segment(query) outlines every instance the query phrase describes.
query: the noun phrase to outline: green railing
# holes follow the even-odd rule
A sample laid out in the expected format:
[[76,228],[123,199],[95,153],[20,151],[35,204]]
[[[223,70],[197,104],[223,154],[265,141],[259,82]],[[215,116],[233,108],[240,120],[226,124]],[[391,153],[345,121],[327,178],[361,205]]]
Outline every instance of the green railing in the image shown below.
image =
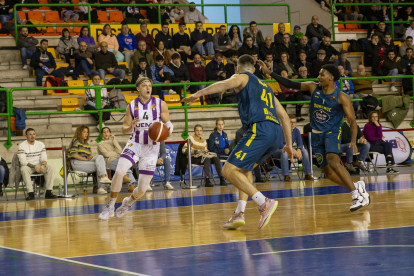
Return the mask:
[[393,16],[394,5],[401,6],[408,5],[410,6],[414,3],[406,3],[402,2],[394,3],[333,3],[333,0],[331,0],[331,16],[333,32],[332,31],[333,37],[334,42],[335,40],[335,25],[342,24],[376,24],[380,22],[380,21],[353,21],[339,22],[335,22],[334,15],[335,17],[334,11],[334,7],[337,6],[390,6],[390,15],[391,17],[389,21],[381,21],[383,22],[387,24],[391,24],[392,37],[394,40],[394,24],[409,23],[412,21],[394,21],[394,14]]
[[[52,7],[56,6],[60,7],[71,6],[88,6],[88,24],[77,24],[67,23],[53,24],[55,23],[47,24],[19,25],[16,20],[14,20],[15,30],[15,39],[17,44],[18,32],[18,28],[23,26],[38,27],[64,27],[71,26],[76,27],[83,26],[87,25],[90,30],[91,21],[91,17],[90,13],[91,11],[91,7],[126,7],[130,6],[147,7],[152,6],[157,7],[158,15],[158,20],[161,24],[161,17],[160,6],[173,6],[170,4],[108,4],[28,4],[15,4],[13,12],[15,19],[17,11],[15,7],[40,7],[45,6]],[[224,23],[231,25],[249,25],[249,23],[231,23],[227,22],[227,7],[263,7],[287,7],[288,11],[288,23],[291,23],[290,10],[290,5],[286,4],[172,4],[175,6],[201,6],[204,14],[204,7],[224,7]],[[271,25],[278,22],[272,22],[270,23],[257,23],[257,25]],[[284,23],[283,21],[278,23]]]

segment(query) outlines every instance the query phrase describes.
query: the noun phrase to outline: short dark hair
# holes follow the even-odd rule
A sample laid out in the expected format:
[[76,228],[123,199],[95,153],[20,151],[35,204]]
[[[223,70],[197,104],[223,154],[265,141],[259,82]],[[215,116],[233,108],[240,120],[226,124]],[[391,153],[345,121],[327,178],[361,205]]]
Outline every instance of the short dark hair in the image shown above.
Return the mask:
[[156,57],[156,61],[159,61],[164,60],[163,56],[161,55],[157,55]]
[[181,58],[180,54],[178,53],[174,53],[171,58],[173,60]]
[[391,36],[391,33],[387,32],[385,32],[384,37],[388,35]]
[[226,28],[226,26],[224,25],[220,25],[219,29],[220,28],[221,30],[222,27]]
[[238,56],[238,52],[234,50],[231,50],[230,57],[234,56]]
[[108,130],[111,134],[111,131],[109,127],[103,127],[101,131],[101,134],[103,134],[103,132],[105,129],[109,129]]
[[413,51],[413,49],[411,48],[407,48],[406,51],[407,53],[409,50]]
[[223,57],[223,54],[220,52],[216,52],[215,55],[216,59],[218,57]]
[[327,64],[322,66],[322,69],[324,69],[330,73],[334,78],[334,82],[335,81],[339,80],[340,76],[340,75],[339,71],[335,65],[331,64]]
[[169,23],[165,21],[163,22],[162,23],[162,27],[166,25],[167,25],[168,27]]
[[47,42],[48,44],[48,40],[46,39],[42,39],[40,42],[41,45],[43,42]]
[[146,59],[144,58],[140,58],[139,61],[139,63],[144,62],[146,62]]
[[202,24],[204,24],[200,21],[198,21],[194,24],[197,26],[197,24],[200,24],[198,23]]
[[121,26],[121,28],[126,25],[127,26],[129,25],[125,23],[124,22]]
[[279,72],[280,77],[281,76],[283,71],[285,71],[288,75],[288,73],[287,69],[281,69]]
[[407,39],[405,40],[409,39],[413,39],[413,37],[411,36],[409,36],[405,38]]
[[166,7],[165,6],[161,6],[160,9],[161,10],[166,9]]
[[32,128],[27,128],[29,129],[26,129],[25,134],[26,136],[28,132],[31,131],[36,131]]
[[257,25],[256,21],[251,21],[249,25],[250,26],[255,25],[253,24]]
[[186,23],[184,22],[180,22],[179,25],[180,26],[184,25],[185,27],[186,25]]
[[377,37],[379,37],[378,34],[374,34],[376,33],[372,34],[371,39],[376,36]]

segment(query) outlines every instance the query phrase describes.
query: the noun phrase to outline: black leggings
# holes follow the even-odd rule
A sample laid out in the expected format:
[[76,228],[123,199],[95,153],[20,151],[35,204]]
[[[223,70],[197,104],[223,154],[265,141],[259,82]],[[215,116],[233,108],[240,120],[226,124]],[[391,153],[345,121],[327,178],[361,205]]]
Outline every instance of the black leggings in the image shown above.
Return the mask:
[[[111,119],[110,118],[111,113],[109,112],[103,112],[102,115],[102,119],[103,121],[107,121]],[[90,113],[90,114],[98,123],[99,119],[99,114],[97,113]],[[96,108],[92,106],[88,105],[85,105],[84,108],[84,110],[96,110]],[[112,107],[108,105],[107,105],[102,109],[112,109]]]
[[379,140],[377,141],[371,141],[370,150],[371,151],[378,152],[385,155],[386,159],[387,158],[390,154],[392,159],[391,162],[393,166],[395,163],[392,153],[392,143]]
[[221,165],[220,160],[218,157],[206,158],[204,161],[204,163],[201,163],[202,157],[198,157],[196,158],[192,157],[191,160],[192,164],[199,165],[203,165],[203,169],[205,177],[209,177],[210,175],[210,167],[211,163],[213,163],[215,167],[219,177],[222,177],[222,169]]

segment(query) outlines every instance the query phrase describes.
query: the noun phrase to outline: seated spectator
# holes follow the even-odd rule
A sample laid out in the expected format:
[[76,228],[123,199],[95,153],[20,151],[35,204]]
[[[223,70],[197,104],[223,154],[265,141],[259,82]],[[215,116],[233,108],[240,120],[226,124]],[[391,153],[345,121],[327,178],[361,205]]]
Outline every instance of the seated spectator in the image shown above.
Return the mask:
[[[198,124],[194,127],[194,135],[189,137],[190,141],[191,151],[191,163],[198,165],[203,165],[203,169],[205,178],[205,187],[215,187],[210,181],[210,166],[212,162],[216,169],[217,173],[220,178],[220,186],[227,186],[224,178],[222,175],[222,169],[219,157],[215,156],[210,158],[209,157],[205,158],[203,155],[209,153],[206,140],[201,137],[203,133],[203,127]],[[188,147],[187,143],[183,146],[182,152],[187,156],[186,152]]]
[[382,42],[382,46],[386,47],[385,48],[385,53],[387,53],[391,51],[393,51],[395,55],[396,59],[396,61],[398,61],[402,58],[399,56],[398,45],[397,47],[391,37],[391,35],[388,31],[384,36],[384,42]]
[[405,38],[412,37],[414,37],[414,20],[411,20],[410,25],[406,30],[405,34]]
[[244,38],[244,41],[241,47],[239,48],[238,52],[239,56],[246,54],[251,55],[254,53],[259,53],[259,49],[253,45],[253,41],[252,37],[248,36]]
[[404,26],[404,24],[399,24],[398,21],[403,21],[403,19],[402,18],[398,16],[398,9],[395,9],[393,12],[394,17],[394,21],[396,21],[396,23],[394,23],[394,38],[400,40],[404,40],[404,36],[406,29]]
[[130,29],[127,24],[122,24],[121,31],[121,33],[117,35],[117,39],[119,47],[119,51],[124,55],[124,59],[127,63],[129,69],[132,69],[131,62],[131,57],[133,57],[136,51],[138,46],[135,37],[131,32],[130,34]]
[[[361,98],[365,97],[369,95],[374,97],[379,99],[379,95],[373,93],[373,89],[372,85],[375,80],[373,79],[358,79],[353,81],[354,89],[354,93],[355,93]],[[357,72],[353,74],[352,73],[352,77],[371,77],[371,75],[366,73],[365,67],[362,64],[357,67]]]
[[283,37],[283,43],[276,46],[276,49],[280,57],[283,52],[284,52],[288,54],[289,56],[289,62],[293,64],[297,63],[296,62],[297,57],[296,56],[296,49],[293,43],[291,42],[290,41],[290,35],[288,34],[284,34]]
[[410,70],[410,66],[413,62],[414,64],[413,49],[411,48],[407,48],[406,51],[406,55],[404,55],[400,62],[403,73],[405,73]]
[[[78,6],[78,12],[79,19],[81,22],[85,20],[86,21],[88,21],[88,7],[86,6]],[[82,4],[88,4],[88,1],[86,0],[81,0],[77,3]],[[91,23],[96,23],[94,22],[93,22]],[[79,40],[78,43],[79,45]]]
[[383,22],[379,22],[378,25],[379,26],[375,29],[374,34],[377,34],[380,40],[380,42],[384,42],[385,36],[385,35],[388,31],[386,29],[386,24]]
[[[353,160],[353,148],[350,144],[352,139],[351,131],[349,123],[345,115],[344,120],[341,129],[342,129],[341,144],[341,151],[346,154],[346,160],[345,167],[348,171],[352,172],[356,171],[352,164]],[[357,127],[357,143],[356,145],[358,149],[359,154],[357,159],[355,163],[356,167],[363,171],[366,171],[366,167],[361,163],[365,161],[368,153],[370,149],[370,143],[365,138],[362,133],[359,127]]]
[[105,77],[107,74],[111,74],[121,79],[125,79],[125,71],[122,69],[116,69],[116,67],[119,66],[114,53],[108,51],[108,43],[104,41],[100,43],[100,45],[101,50],[99,52],[95,53],[95,57],[96,69],[98,72],[100,77],[104,82],[105,84]]
[[[31,174],[35,173],[44,175],[45,181],[45,188],[46,190],[45,199],[55,199],[58,197],[52,193],[54,181],[55,172],[55,168],[52,166],[47,164],[47,158],[46,149],[44,143],[36,141],[36,134],[34,128],[28,128],[25,132],[27,140],[19,144],[18,149],[17,155],[19,160],[20,166],[21,175],[26,187],[28,194],[26,200],[34,200],[33,183],[32,185]],[[4,179],[4,174],[5,170],[0,168],[0,174]]]
[[220,118],[219,117],[216,121],[215,125],[214,132],[211,133],[208,140],[208,150],[217,154],[218,157],[223,160],[227,160],[228,157],[231,152],[229,148],[228,136],[227,135],[223,130],[225,125],[224,119]]
[[246,27],[243,32],[243,37],[246,38],[247,36],[251,36],[253,40],[253,44],[255,47],[259,47],[264,41],[264,39],[261,31],[259,30],[258,29],[257,24],[255,21],[251,21],[249,25],[249,27]]
[[78,44],[80,45],[81,42],[85,42],[86,43],[88,48],[91,53],[97,52],[99,47],[98,47],[95,42],[94,37],[89,35],[89,30],[88,26],[83,26],[81,29],[79,37],[77,39]]
[[148,33],[147,26],[148,25],[144,22],[143,21],[140,25],[141,32],[137,33],[135,37],[138,44],[138,46],[140,41],[144,41],[146,44],[146,50],[150,51],[152,56],[155,49],[154,39],[153,39],[152,35]]
[[142,57],[145,60],[147,65],[150,66],[154,65],[155,63],[153,56],[149,50],[146,50],[146,45],[145,41],[141,40],[138,44],[138,48],[133,57],[134,66],[135,66],[140,63],[139,61]]
[[312,47],[308,44],[308,40],[307,36],[303,36],[299,41],[299,43],[300,44],[296,45],[296,51],[297,57],[301,51],[304,51],[306,53],[307,59],[311,64],[312,62],[312,61],[316,59],[316,51],[312,49]]
[[326,57],[326,53],[325,50],[321,49],[317,51],[317,59],[315,59],[312,63],[313,72],[315,73],[315,76],[318,75],[323,65],[328,64],[329,64],[329,60],[324,57]]
[[[376,5],[372,5],[366,12],[364,15],[365,15],[365,20],[363,21],[379,21],[378,16],[379,12],[378,14],[377,6]],[[375,25],[373,24],[367,24],[367,27],[366,27],[368,31],[367,34],[367,38],[370,38]]]
[[288,74],[289,79],[296,79],[298,78],[298,74],[294,66],[290,61],[289,63],[289,56],[286,52],[282,52],[280,55],[281,57],[281,61],[278,65],[278,69],[280,73],[282,70],[286,70],[286,71]]
[[[183,9],[182,10],[180,6],[174,6],[171,10],[169,16],[170,14],[170,16],[172,23],[176,23],[177,20],[183,20],[185,13]],[[174,4],[179,4],[179,2],[175,1]],[[184,21],[183,23],[185,24]]]
[[[351,80],[344,80],[342,81],[343,85],[342,92],[346,94],[350,99],[359,99],[359,96],[356,94],[354,94],[354,88],[353,84]],[[339,71],[341,79],[342,78],[346,78],[349,77],[345,74],[345,70],[343,66],[342,65],[338,65],[337,67]],[[353,102],[352,103],[354,109],[356,119],[357,117],[357,113],[359,105],[359,103],[358,101],[355,101]],[[340,87],[340,80],[339,80],[335,82],[335,86],[338,87]]]
[[[206,73],[205,68],[202,64],[202,59],[200,55],[195,53],[194,58],[194,63],[189,66],[190,82],[206,82],[207,78],[206,77]],[[190,93],[193,94],[197,92],[197,90],[201,90],[205,88],[205,85],[191,85],[190,88]],[[203,97],[200,97],[201,104],[203,104]]]
[[270,71],[275,73],[278,74],[278,67],[277,63],[273,61],[273,55],[271,53],[266,55],[266,59],[264,60],[264,64],[265,63],[267,67]]
[[201,55],[205,59],[207,54],[207,59],[211,59],[215,52],[214,50],[214,46],[212,36],[208,32],[203,30],[203,23],[199,21],[199,22],[196,23],[196,30],[194,30],[191,34],[192,50],[193,51]]
[[290,35],[289,36],[290,42],[295,42],[295,37],[292,36],[288,33],[286,33],[285,28],[285,24],[283,23],[279,23],[278,28],[278,34],[277,32],[274,36],[274,42],[275,46],[285,43],[283,41],[283,36],[286,34]]
[[70,36],[69,30],[65,27],[62,31],[62,36],[59,40],[57,48],[56,49],[59,56],[59,54],[64,58],[65,62],[70,64],[70,59],[74,58],[74,51],[79,48],[79,46],[76,39],[75,38]]
[[147,14],[147,18],[150,22],[152,24],[160,24],[158,16],[158,11],[157,7],[152,6],[148,6],[146,10]]
[[[169,67],[174,74],[173,73],[172,79],[172,83],[185,83],[190,82],[190,77],[189,72],[187,66],[182,63],[180,54],[176,53],[175,52],[172,56],[172,61],[169,65]],[[180,95],[180,98],[182,98],[181,93],[182,87],[180,86],[174,86],[170,88]]]
[[[339,5],[335,5],[333,10],[334,14],[334,15],[338,17],[338,21],[344,21],[345,15],[345,6]],[[337,0],[337,3],[340,4],[338,3],[343,3],[343,0]]]
[[226,27],[225,25],[221,25],[219,31],[213,35],[213,42],[214,48],[216,52],[220,52],[226,57],[230,57],[231,50],[232,48],[230,39],[227,33],[226,32]]
[[308,25],[305,34],[311,42],[311,44],[314,44],[323,39],[323,37],[331,37],[331,33],[322,25],[318,24],[319,20],[318,16],[314,15],[315,16],[312,16],[311,24]]
[[[131,0],[129,3],[132,5],[127,7],[126,6],[125,12],[126,19],[127,18],[134,18],[137,20],[134,22],[138,23],[141,23],[146,20],[147,20],[140,12],[140,7],[136,6],[133,5],[137,3],[136,2],[135,0]],[[121,8],[125,8],[125,7],[118,7]]]
[[[308,75],[308,69],[304,66],[303,66],[298,69],[299,77],[301,79],[305,79],[309,78]],[[308,101],[312,100],[311,99],[311,95],[309,91],[301,91],[303,100]]]
[[368,118],[368,123],[364,127],[363,134],[366,139],[370,144],[370,152],[378,152],[385,155],[387,169],[386,174],[399,173],[399,172],[392,168],[395,167],[395,164],[392,151],[392,143],[384,141],[384,137],[382,133],[382,125],[380,124],[379,115],[377,111],[371,111]]
[[[215,55],[214,59],[206,65],[206,73],[207,81],[218,81],[225,80],[226,78],[226,72],[224,66],[223,59],[223,55],[219,52],[218,51]],[[211,94],[205,97],[208,104],[218,104],[220,100],[220,93],[216,93],[218,94]]]
[[334,64],[337,68],[340,65],[344,68],[346,77],[347,76],[351,76],[353,73],[350,62],[347,59],[347,51],[345,50],[341,50],[339,54],[341,58],[335,59]]
[[91,52],[90,52],[86,43],[86,42],[82,41],[79,45],[79,49],[74,51],[75,65],[76,71],[80,74],[84,73],[91,79],[92,79],[94,75],[98,75],[99,74],[97,71],[93,70],[94,66],[93,56]]
[[103,28],[102,33],[99,35],[98,40],[100,46],[102,42],[106,42],[107,46],[107,51],[112,53],[114,54],[117,61],[118,62],[123,62],[124,60],[124,56],[120,51],[118,41],[116,37],[112,32],[111,26],[109,24],[105,24]]
[[294,28],[294,32],[292,36],[293,36],[295,40],[294,43],[295,46],[299,43],[300,39],[305,36],[301,31],[301,27],[299,25],[295,25]]
[[[123,149],[122,149],[117,140],[108,127],[102,127],[102,134],[103,140],[98,143],[98,152],[104,159],[106,167],[107,168],[115,172],[117,167],[120,155]],[[129,183],[128,192],[132,192],[137,184],[137,181],[133,175],[133,174],[130,168],[126,173],[123,178],[123,183]]]
[[410,48],[414,51],[413,39],[410,35],[409,38],[408,36],[403,44],[402,42],[402,44],[399,48],[399,54],[402,58],[406,53],[406,49],[408,48]]
[[230,27],[229,36],[231,42],[232,50],[235,51],[233,50],[237,51],[242,45],[242,41],[240,33],[240,29],[237,25],[233,25]]
[[254,60],[255,64],[255,68],[254,75],[258,77],[259,79],[263,79],[263,71],[261,69],[260,65],[257,63],[258,59],[258,55],[257,53],[253,53],[252,56]]
[[171,184],[170,180],[171,174],[171,157],[166,155],[168,154],[167,153],[165,145],[165,141],[164,141],[160,143],[160,153],[159,151],[160,156],[157,160],[157,166],[159,166],[163,165],[164,169],[164,173],[165,181],[164,189],[170,190],[174,190],[174,188]]
[[[409,95],[410,97],[413,96],[413,79],[411,78],[404,78],[403,80],[402,78],[402,83],[404,95]],[[407,76],[413,76],[414,78],[414,62],[410,64],[409,68],[411,68],[404,74]],[[407,51],[408,53],[409,49],[407,49]],[[412,50],[411,51],[412,53]]]
[[192,55],[191,48],[191,41],[189,35],[185,32],[186,28],[186,24],[183,22],[179,22],[179,27],[180,31],[173,36],[173,45],[180,55],[182,60],[183,60],[184,64],[187,64],[187,58]]
[[265,60],[267,54],[271,54],[273,60],[273,56],[275,57],[275,61],[279,61],[279,56],[276,50],[275,44],[272,41],[271,37],[269,36],[268,35],[265,39],[265,42],[262,43],[259,48],[260,55],[260,59]]
[[[305,180],[314,180],[312,173],[308,151],[303,147],[303,143],[300,131],[296,126],[297,121],[295,117],[291,115],[289,115],[291,127],[292,135],[292,145],[296,142],[297,148],[293,150],[293,156],[302,162],[303,169],[305,174]],[[290,162],[288,154],[285,152],[283,152],[283,148],[286,144],[284,136],[281,138],[280,148],[276,151],[271,155],[275,158],[280,159],[281,168],[285,183],[286,182],[293,182],[289,174],[290,166]]]
[[88,173],[96,172],[97,179],[100,177],[99,183],[93,188],[93,194],[107,194],[107,191],[103,188],[107,185],[104,184],[111,184],[111,180],[107,176],[105,161],[102,155],[93,156],[91,150],[89,143],[89,130],[88,126],[84,125],[79,125],[76,130],[70,146],[69,151],[68,157],[70,161],[73,170]]
[[17,46],[20,50],[21,58],[22,60],[23,70],[25,70],[28,68],[27,63],[27,59],[30,59],[32,55],[36,50],[36,45],[37,45],[39,41],[35,38],[30,36],[28,36],[28,28],[26,27],[22,27],[17,42]]
[[375,74],[378,75],[378,66],[380,63],[380,56],[383,58],[385,54],[385,47],[381,48],[379,42],[379,38],[377,34],[373,34],[371,38],[371,40],[366,46],[364,50],[364,65],[368,67],[372,67]]
[[[393,51],[389,51],[387,57],[384,61],[382,67],[382,74],[380,75],[387,76],[401,76],[403,73],[400,62],[397,62],[397,61],[395,57],[395,53]],[[399,90],[395,87],[395,83],[396,81],[400,81],[402,80],[393,78],[392,80],[391,78],[391,85],[390,89],[394,92],[395,92]]]
[[163,22],[162,25],[162,31],[157,33],[157,34],[155,37],[155,45],[156,45],[161,41],[162,41],[165,49],[168,50],[169,54],[171,55],[175,52],[173,42],[173,40],[170,34],[169,33],[169,25],[167,22]]
[[[170,83],[174,74],[174,72],[164,64],[164,59],[161,55],[157,55],[155,60],[155,64],[150,67],[151,68],[151,72],[153,79],[153,83]],[[152,94],[155,95],[159,95],[160,97],[162,87],[153,87]],[[171,87],[166,85],[165,89],[170,91],[171,94],[176,94],[170,89]]]
[[338,59],[339,52],[333,47],[331,45],[331,41],[330,37],[324,37],[319,47],[319,50],[325,50],[326,54],[326,55],[325,59],[329,60],[330,63],[332,63],[337,59]]
[[43,76],[48,75],[52,75],[53,77],[64,78],[64,73],[60,71],[56,70],[56,64],[53,55],[47,51],[48,45],[48,40],[42,39],[40,43],[40,46],[32,55],[30,63],[30,67],[35,68],[35,73],[37,86],[42,86],[42,82]]
[[155,50],[153,55],[153,59],[156,60],[157,56],[161,56],[164,60],[164,61],[167,66],[170,64],[171,60],[171,55],[169,51],[164,47],[164,42],[161,40],[156,43],[156,45]]
[[308,60],[307,62],[307,57],[305,51],[301,51],[299,54],[299,60],[296,62],[295,67],[296,70],[299,71],[299,68],[304,66],[307,70],[307,78],[311,78],[316,76],[315,75],[313,71],[312,65]]
[[[193,6],[190,6],[189,9],[190,10],[186,12],[184,16],[184,22],[187,24],[194,24],[197,22],[205,23],[204,17],[200,11],[195,8],[197,7]],[[189,4],[194,4],[194,2],[190,2]]]
[[[285,99],[284,100],[282,96],[282,101],[301,101],[303,100],[301,91],[294,89],[284,87],[283,85],[279,83],[281,90],[285,95]],[[301,109],[303,106],[303,104],[297,104],[295,105],[296,111],[296,118],[297,122],[300,122],[306,120],[303,118],[301,118]],[[288,73],[285,69],[281,69],[280,72],[280,76],[285,77],[283,78],[288,78]]]
[[[360,10],[360,6],[354,5],[346,5],[345,8],[345,12],[344,21],[362,21],[364,16]],[[348,3],[354,3],[354,1],[355,0],[348,0]],[[355,1],[356,4],[358,2],[356,1]]]
[[160,8],[161,18],[161,22],[173,23],[172,22],[172,21],[169,16],[166,10],[166,7],[165,6],[161,6]]
[[[14,4],[12,1],[0,0],[0,22],[1,26],[8,21],[10,21],[14,19]],[[18,12],[16,12],[16,20],[18,24],[25,24],[26,20],[20,20]]]
[[134,66],[134,67],[132,71],[132,78],[131,83],[136,83],[137,79],[141,77],[146,77],[150,79],[152,79],[152,75],[150,67],[147,63],[145,58],[140,58],[138,64],[138,66]]
[[[404,8],[402,7],[398,7],[398,9],[393,8],[395,9],[394,10],[402,11],[400,13],[399,11],[399,16],[402,17],[402,21],[412,21],[410,20],[414,19],[414,15],[411,6],[404,6]],[[410,27],[410,24],[405,24],[403,25],[407,28]],[[404,9],[405,7],[405,11]],[[395,21],[395,18],[394,19]]]
[[[96,105],[96,90],[92,88],[85,90],[85,100],[84,109],[87,110],[97,110]],[[101,88],[101,108],[104,109],[112,109],[112,106],[110,104],[108,93],[106,88]],[[101,79],[99,75],[94,75],[92,81],[93,82],[89,85],[91,86],[98,86],[103,85],[100,83]],[[104,123],[108,120],[110,120],[110,117],[111,113],[109,112],[106,112],[102,113],[102,127],[106,127]],[[99,114],[97,113],[90,113],[90,114],[95,120],[96,121],[98,130],[100,130],[99,119]]]

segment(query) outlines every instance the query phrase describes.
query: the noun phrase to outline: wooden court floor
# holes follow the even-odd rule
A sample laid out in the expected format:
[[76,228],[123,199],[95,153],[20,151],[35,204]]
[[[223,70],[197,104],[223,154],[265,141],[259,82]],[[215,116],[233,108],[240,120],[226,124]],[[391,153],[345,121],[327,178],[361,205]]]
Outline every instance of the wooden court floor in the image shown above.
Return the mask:
[[[285,183],[276,181],[256,185],[264,194],[279,201],[279,206],[267,227],[261,230],[257,229],[259,214],[254,202],[248,201],[246,212],[246,225],[238,230],[223,230],[222,225],[230,216],[236,207],[238,198],[237,190],[233,186],[170,191],[158,190],[147,194],[121,219],[113,218],[108,221],[98,221],[98,216],[107,201],[107,196],[6,203],[4,198],[0,199],[0,265],[3,275],[59,275],[89,275],[302,275],[383,275],[391,273],[395,275],[412,275],[414,266],[414,203],[413,174],[403,174],[392,176],[361,177],[366,183],[373,203],[355,212],[350,212],[351,196],[347,190],[326,180]],[[127,194],[123,193],[118,199],[118,205]]]

